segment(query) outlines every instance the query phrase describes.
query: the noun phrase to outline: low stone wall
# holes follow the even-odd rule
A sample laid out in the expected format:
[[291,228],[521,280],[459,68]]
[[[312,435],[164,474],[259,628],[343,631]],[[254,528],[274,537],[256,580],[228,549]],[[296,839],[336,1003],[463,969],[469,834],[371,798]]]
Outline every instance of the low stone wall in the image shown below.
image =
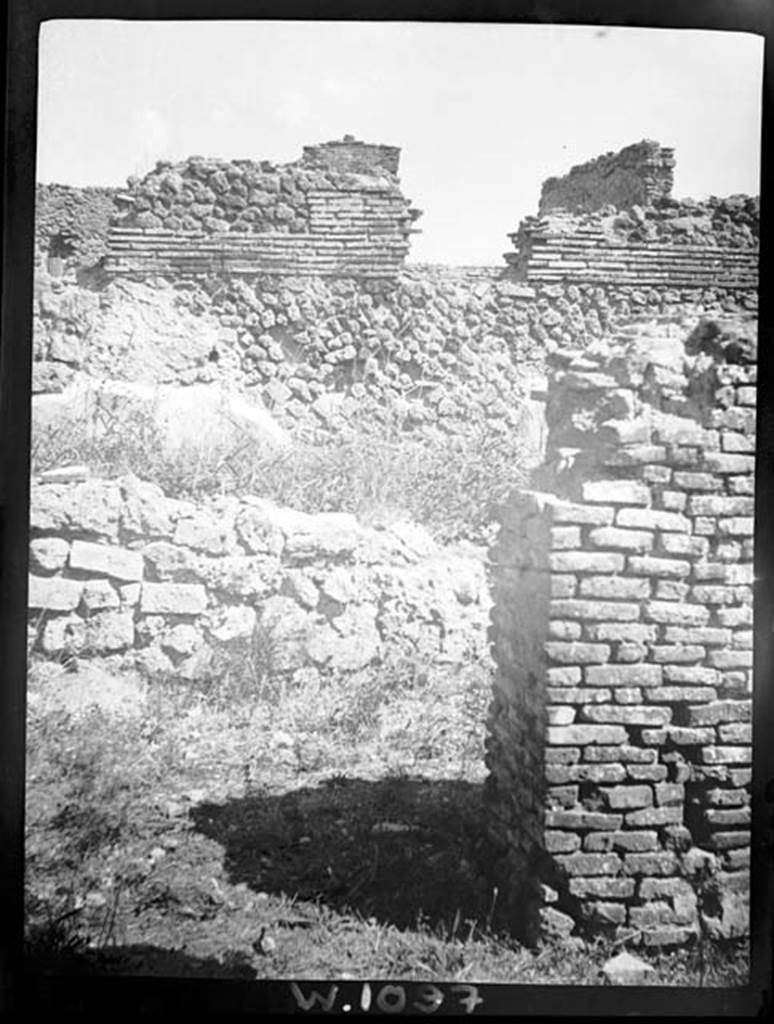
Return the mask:
[[[515,496],[504,516],[499,540],[491,556],[495,569],[492,639],[498,670],[488,744],[490,827],[499,854],[494,869],[513,922],[528,933],[568,933],[578,926],[638,936],[647,946],[685,942],[701,926],[717,937],[746,933],[748,925],[750,819],[755,381],[755,324],[701,323],[678,348],[670,331],[653,331],[603,355],[567,351],[554,367],[548,387],[549,460],[538,482],[544,491]],[[702,873],[714,880],[703,888]]]
[[129,476],[117,481],[92,479],[32,484],[29,601],[32,645],[45,657],[99,656],[124,652],[148,673],[163,673],[185,679],[207,679],[231,652],[251,657],[254,670],[291,679],[299,671],[355,673],[399,653],[434,662],[460,663],[487,657],[486,633],[489,607],[483,556],[472,549],[449,551],[437,546],[422,528],[399,522],[381,529],[364,527],[351,515],[340,513],[308,515],[255,498],[215,500],[204,506],[165,497],[159,488]]

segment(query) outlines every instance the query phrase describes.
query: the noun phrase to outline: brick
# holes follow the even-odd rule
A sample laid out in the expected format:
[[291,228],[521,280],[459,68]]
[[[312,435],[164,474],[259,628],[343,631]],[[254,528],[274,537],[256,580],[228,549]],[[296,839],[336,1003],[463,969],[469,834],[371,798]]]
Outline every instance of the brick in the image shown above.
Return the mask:
[[582,627],[579,622],[571,621],[551,621],[548,625],[548,635],[551,639],[570,641],[580,639],[582,632]]
[[740,517],[722,518],[718,520],[717,527],[719,533],[723,535],[739,537],[752,537],[754,534],[754,520],[751,515],[750,517]]
[[751,386],[743,386],[736,389],[736,400],[738,404],[746,406],[756,406],[756,388]]
[[126,582],[140,581],[143,577],[143,558],[139,552],[127,550],[119,547],[74,540],[70,550],[69,563],[71,569],[91,573],[95,575],[106,576]]
[[650,786],[624,785],[600,790],[610,810],[623,810],[635,808],[650,807],[653,802],[653,792]]
[[645,603],[643,613],[646,621],[661,623],[667,625],[680,625],[693,624],[701,626],[706,624],[710,615],[709,610],[701,606],[676,602],[650,601]]
[[595,547],[610,548],[617,550],[642,552],[651,550],[654,543],[654,534],[643,531],[622,529],[617,527],[598,527],[589,532],[589,540]]
[[641,474],[644,481],[651,484],[666,484],[670,482],[672,474],[671,468],[663,465],[647,465],[642,467]]
[[706,604],[714,604],[725,605],[737,603],[736,588],[732,586],[715,585],[707,584],[697,584],[692,587],[691,593],[693,600]]
[[742,806],[748,803],[750,799],[750,794],[743,790],[715,788],[707,792],[706,797],[709,803],[714,805],[724,807],[735,806]]
[[545,652],[550,659],[562,663],[572,665],[602,664],[610,658],[610,645],[589,643],[550,641],[544,644]]
[[702,783],[727,782],[729,779],[729,769],[724,765],[703,765],[691,764],[691,782]]
[[664,579],[656,580],[656,586],[655,591],[652,596],[657,600],[662,601],[677,601],[681,602],[685,600],[689,592],[689,585],[683,581]]
[[715,740],[714,730],[709,727],[699,727],[695,728],[676,726],[670,726],[668,733],[668,738],[673,744],[681,746],[696,746],[711,743]]
[[612,853],[604,853],[576,852],[568,855],[555,857],[555,863],[568,875],[574,876],[578,875],[587,876],[612,875],[618,874],[622,866],[621,858],[617,855]]
[[642,704],[643,698],[643,690],[639,687],[617,687],[612,693],[615,702],[621,704],[638,705]]
[[684,578],[690,575],[691,568],[690,563],[684,560],[646,556],[629,556],[627,560],[627,570],[634,575],[644,575],[650,577]]
[[626,770],[621,764],[591,764],[551,765],[547,764],[545,770],[546,781],[551,784],[566,784],[578,782],[609,783],[622,782],[626,777]]
[[692,886],[686,879],[677,877],[645,877],[640,881],[638,895],[641,899],[648,900],[671,898],[678,896],[689,897],[695,895]]
[[594,573],[617,573],[622,571],[624,567],[624,556],[619,554],[603,552],[580,552],[560,551],[549,554],[549,566],[552,572],[565,573],[585,572]]
[[690,628],[670,626],[665,629],[664,640],[668,643],[694,643],[706,645],[728,645],[731,641],[731,632],[728,628],[710,627],[690,627]]
[[716,877],[719,885],[725,892],[733,892],[749,894],[751,881],[749,868],[745,870],[719,871]]
[[724,864],[730,869],[745,867],[749,868],[751,859],[749,848],[740,847],[735,849],[728,849],[723,853]]
[[571,726],[548,726],[547,731],[548,744],[557,745],[582,746],[592,743],[607,744],[624,743],[627,739],[627,733],[623,727],[616,725],[575,725]]
[[580,848],[581,842],[580,837],[575,834],[570,832],[552,831],[545,831],[545,845],[547,852],[554,853],[571,852]]
[[662,670],[660,666],[636,664],[638,665],[609,665],[591,666],[584,668],[584,675],[585,683],[590,686],[602,686],[606,687],[627,686],[647,687],[660,685],[662,678]]
[[714,746],[701,748],[701,760],[706,764],[714,765],[719,764],[750,764],[752,751],[750,746]]
[[636,885],[634,879],[601,877],[602,878],[587,878],[576,877],[569,880],[569,890],[571,894],[580,898],[594,897],[609,898],[624,898],[631,897],[634,893]]
[[146,614],[166,614],[197,615],[206,611],[207,597],[205,588],[200,584],[164,583],[145,583],[142,590],[141,603],[141,611]]
[[553,505],[552,512],[553,523],[566,523],[597,526],[608,525],[613,522],[615,510],[612,506],[605,507],[601,506],[593,507],[564,503]]
[[547,720],[550,725],[567,725],[573,723],[575,719],[575,711],[572,707],[564,706],[549,706],[546,708]]
[[83,585],[82,598],[85,610],[90,613],[110,608],[118,608],[120,603],[119,595],[107,579],[101,580],[88,580]]
[[653,763],[657,757],[656,751],[644,749],[638,746],[627,745],[619,746],[603,746],[584,747],[583,755],[584,761],[600,762],[609,761],[627,763]]
[[687,510],[690,516],[745,516],[752,515],[754,511],[754,501],[748,497],[713,495],[693,495],[688,499]]
[[[604,466],[639,466],[651,462],[658,462],[666,458],[667,452],[664,446],[645,444],[630,444],[604,455]],[[667,468],[658,466],[653,468]],[[645,469],[651,468],[645,465]]]
[[728,777],[731,784],[738,787],[750,785],[751,779],[751,769],[730,769]]
[[552,598],[571,597],[575,595],[577,587],[577,580],[576,576],[569,574],[564,574],[552,573],[550,577],[550,594]]
[[546,827],[551,828],[568,829],[573,831],[582,830],[617,830],[621,828],[623,821],[622,815],[590,811],[560,810],[550,810],[546,812]]
[[39,577],[30,575],[28,586],[28,608],[33,610],[66,611],[72,611],[76,609],[81,600],[83,585],[81,581],[67,579],[60,577]]
[[580,667],[572,666],[555,668],[549,668],[546,673],[547,682],[549,686],[560,687],[573,687],[581,683],[582,673]]
[[573,549],[581,547],[581,532],[579,526],[556,526],[551,528],[550,535],[552,549]]
[[721,743],[740,744],[750,744],[752,741],[752,725],[749,723],[732,723],[719,725],[718,730],[718,735]]
[[568,704],[578,704],[603,703],[611,699],[612,691],[600,688],[574,687],[547,687],[546,691],[547,699],[552,702],[560,702]]
[[754,409],[736,408],[733,407],[717,413],[718,425],[745,434],[753,435],[755,431],[756,421],[756,415]]
[[704,842],[709,849],[720,850],[724,850],[749,847],[751,839],[750,830],[742,831],[717,832]]
[[745,435],[734,432],[721,432],[721,449],[726,452],[743,453],[755,453],[755,440],[754,436]]
[[666,725],[671,719],[671,711],[668,707],[652,706],[591,705],[581,710],[581,720],[594,722],[654,726]]
[[754,495],[755,491],[754,477],[740,476],[731,476],[727,478],[727,486],[729,493],[743,495]]
[[31,540],[29,547],[30,567],[40,572],[49,573],[58,571],[66,565],[70,547],[69,543],[63,539],[55,537],[41,537]]
[[550,615],[557,618],[578,619],[597,621],[635,621],[639,615],[639,605],[633,603],[617,602],[605,602],[589,600],[570,599],[568,600],[551,600],[550,605]]
[[673,481],[676,486],[686,491],[714,491],[719,490],[722,484],[717,477],[710,473],[702,472],[680,471],[675,471]]
[[655,786],[655,795],[657,805],[662,806],[676,804],[680,804],[684,801],[685,795],[684,785],[675,783],[660,783]]
[[733,647],[737,649],[751,650],[753,646],[754,635],[752,631],[738,631],[733,634]]
[[616,526],[647,530],[658,530],[676,533],[686,533],[690,530],[691,522],[687,517],[673,512],[634,508],[622,508],[617,512],[615,522]]
[[687,684],[705,686],[713,686],[718,684],[720,680],[720,674],[716,669],[699,666],[689,666],[681,664],[663,666],[663,674],[664,682],[668,684]]
[[653,901],[639,907],[633,906],[629,908],[628,917],[628,922],[631,927],[641,929],[646,929],[658,924],[672,924],[675,920],[675,914],[673,909],[668,903],[661,901]]
[[578,785],[570,785],[563,784],[559,785],[551,785],[548,790],[547,795],[547,805],[553,807],[558,807],[572,808],[578,803],[579,789]]
[[601,623],[599,624],[587,624],[585,628],[588,639],[594,641],[617,641],[641,643],[652,642],[656,640],[658,627],[654,625],[649,625],[638,623]]
[[731,722],[751,722],[752,705],[750,700],[726,700],[695,707],[688,707],[689,725],[715,725]]
[[604,576],[589,576],[582,579],[580,585],[580,593],[582,597],[617,599],[647,599],[650,595],[650,584],[648,580],[606,575]]
[[699,580],[725,580],[727,563],[722,561],[703,561],[698,563],[694,566],[693,573],[694,579]]
[[657,875],[671,875],[677,872],[677,859],[673,851],[663,851],[661,852],[627,853],[624,857],[624,873],[629,874],[639,874],[652,876]]
[[641,740],[644,745],[663,745],[667,740],[667,733],[665,729],[643,728],[641,734]]
[[626,920],[626,906],[622,903],[606,901],[592,901],[581,904],[581,912],[585,920],[593,923],[605,925],[623,925]]
[[733,649],[731,650],[714,650],[709,653],[708,660],[713,667],[723,670],[753,668],[753,650]]
[[641,781],[660,782],[666,779],[668,772],[667,766],[662,764],[634,764],[626,766],[626,774],[628,778],[634,781]]
[[721,626],[733,628],[740,626],[753,626],[753,611],[751,605],[737,608],[719,608],[716,612],[716,616]]
[[748,825],[751,823],[751,811],[749,806],[739,808],[730,810],[724,809],[709,809],[705,810],[704,815],[705,819],[709,825],[724,828],[731,826]]
[[685,508],[687,500],[687,495],[681,491],[664,490],[658,497],[659,504],[662,509],[673,512],[682,512]]
[[683,808],[675,806],[657,807],[647,808],[627,812],[625,816],[626,824],[635,828],[683,823]]
[[598,832],[588,833],[584,839],[583,844],[584,850],[603,852],[614,849],[635,852],[643,852],[658,849],[658,834],[654,831],[614,831],[612,832]]
[[544,752],[545,761],[547,765],[570,765],[580,760],[580,748],[546,748]]
[[636,482],[617,479],[598,481],[586,481],[582,487],[583,502],[598,503],[609,505],[628,504],[646,506],[650,504],[650,492],[647,487]]
[[653,661],[660,664],[669,663],[695,663],[703,660],[706,654],[706,650],[703,646],[693,645],[654,645],[651,649],[650,654]]
[[710,517],[696,517],[694,524],[694,533],[699,536],[712,537],[716,535],[718,530],[716,518]]
[[752,585],[754,582],[754,568],[752,563],[726,565],[725,574],[725,580],[728,585]]

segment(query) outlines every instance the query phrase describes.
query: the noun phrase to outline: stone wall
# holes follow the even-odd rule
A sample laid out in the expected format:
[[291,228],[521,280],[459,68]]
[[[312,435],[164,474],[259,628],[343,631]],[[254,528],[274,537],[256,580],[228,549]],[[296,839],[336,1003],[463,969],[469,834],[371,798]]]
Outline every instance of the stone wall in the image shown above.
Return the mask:
[[674,151],[663,147],[651,140],[644,140],[615,153],[609,152],[583,164],[573,166],[566,176],[549,178],[543,183],[539,209],[540,214],[559,208],[577,212],[594,210],[609,204],[621,208],[637,205],[649,206],[653,201],[670,195],[673,183]]
[[128,191],[117,196],[124,212],[114,220],[104,267],[107,273],[143,277],[161,273],[291,273],[316,276],[356,276],[393,279],[408,251],[413,222],[421,215],[402,194],[397,176],[400,150],[396,147],[364,144],[346,135],[343,141],[305,147],[300,160],[283,165],[245,160],[226,161],[193,156],[178,164],[163,162],[141,180],[130,178]]
[[[715,937],[745,933],[748,926],[750,820],[755,379],[755,322],[704,321],[680,340],[668,324],[647,332],[632,326],[630,340],[605,353],[567,351],[555,362],[548,386],[549,458],[537,482],[542,490],[515,496],[506,513],[492,559],[495,573],[492,641],[498,668],[488,744],[490,828],[499,854],[494,868],[512,921],[524,931],[566,934],[576,928],[615,930],[651,945],[679,944],[696,934],[700,922]],[[702,889],[702,872],[713,880]]]
[[399,653],[435,662],[461,663],[486,657],[489,602],[483,557],[471,547],[452,551],[439,548],[422,528],[399,522],[381,528],[364,526],[348,513],[308,515],[257,498],[223,499],[200,505],[165,497],[159,488],[130,476],[117,480],[82,479],[67,470],[32,483],[29,598],[31,646],[47,657],[124,655],[148,673],[207,680],[231,655],[249,656],[256,671],[292,681],[297,672],[355,673]]
[[55,184],[39,184],[36,189],[35,210],[35,244],[36,260],[42,261],[49,255],[63,257],[68,264],[87,266],[95,263],[106,254],[109,224],[117,212],[116,189],[96,187],[79,188]]

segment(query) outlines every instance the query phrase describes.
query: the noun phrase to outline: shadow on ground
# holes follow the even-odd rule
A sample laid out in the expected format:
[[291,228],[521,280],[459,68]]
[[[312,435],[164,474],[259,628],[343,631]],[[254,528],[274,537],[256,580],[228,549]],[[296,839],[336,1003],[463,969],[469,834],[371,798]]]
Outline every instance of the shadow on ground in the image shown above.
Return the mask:
[[415,927],[420,919],[431,927],[466,932],[466,921],[484,925],[492,913],[492,891],[481,873],[485,858],[482,785],[457,781],[398,777],[375,781],[335,777],[313,788],[305,787],[279,796],[256,794],[222,804],[201,804],[191,812],[196,829],[225,847],[225,867],[232,883],[245,883],[254,890],[309,901],[320,901],[334,911],[354,913],[402,928]]

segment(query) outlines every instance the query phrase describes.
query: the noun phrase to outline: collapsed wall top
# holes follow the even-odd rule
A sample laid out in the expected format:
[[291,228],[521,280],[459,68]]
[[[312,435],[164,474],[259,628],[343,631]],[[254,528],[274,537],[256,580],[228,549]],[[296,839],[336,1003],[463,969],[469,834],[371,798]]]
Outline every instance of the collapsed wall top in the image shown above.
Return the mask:
[[108,272],[138,274],[178,272],[283,273],[394,278],[407,253],[414,222],[421,214],[402,193],[397,176],[400,148],[366,143],[345,135],[344,139],[305,147],[301,159],[280,166],[267,161],[213,159],[194,155],[179,163],[161,162],[142,179],[129,178],[127,191],[118,197],[123,212],[114,218],[107,268]]
[[559,208],[574,212],[589,212],[610,204],[622,209],[629,208],[635,205],[648,206],[654,201],[671,195],[675,162],[672,149],[663,147],[653,140],[644,140],[626,147],[617,153],[609,152],[583,164],[575,165],[564,177],[551,177],[543,183],[539,208],[540,215]]

